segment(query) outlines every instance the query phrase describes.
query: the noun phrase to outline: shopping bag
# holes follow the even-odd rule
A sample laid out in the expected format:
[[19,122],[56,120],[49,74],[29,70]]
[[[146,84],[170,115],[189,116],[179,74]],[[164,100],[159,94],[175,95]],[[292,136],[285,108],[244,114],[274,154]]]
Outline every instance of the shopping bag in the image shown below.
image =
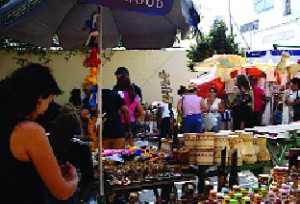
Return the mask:
[[215,116],[211,113],[207,113],[204,117],[204,123],[206,130],[211,130],[216,124],[217,126],[217,122]]

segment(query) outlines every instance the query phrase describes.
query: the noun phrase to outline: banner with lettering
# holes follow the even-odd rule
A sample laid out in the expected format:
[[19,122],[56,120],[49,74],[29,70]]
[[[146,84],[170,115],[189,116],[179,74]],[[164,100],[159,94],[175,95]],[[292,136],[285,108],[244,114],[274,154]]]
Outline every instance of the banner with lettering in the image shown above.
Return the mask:
[[156,15],[164,15],[168,14],[171,10],[173,6],[173,0],[82,0],[84,3],[95,4],[101,5],[105,7],[114,8],[125,10],[140,12],[145,14]]

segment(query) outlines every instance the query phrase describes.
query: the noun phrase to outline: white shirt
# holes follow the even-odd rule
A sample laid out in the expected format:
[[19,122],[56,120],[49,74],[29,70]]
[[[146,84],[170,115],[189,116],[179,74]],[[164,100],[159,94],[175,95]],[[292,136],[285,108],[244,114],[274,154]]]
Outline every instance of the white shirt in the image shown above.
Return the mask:
[[[206,105],[208,109],[209,107],[208,112],[213,111],[218,111],[219,107],[219,102],[220,104],[221,100],[220,98],[216,98],[211,106],[208,106],[207,101],[207,99],[204,100],[205,105],[206,103]],[[217,113],[213,113],[218,116],[221,114]]]
[[298,90],[298,91],[294,92],[292,96],[289,100],[289,102],[294,102],[297,98],[297,92],[298,92],[298,98],[300,98],[300,90]]
[[162,102],[161,101],[160,105],[162,109],[162,118],[169,117],[170,117],[169,104]]

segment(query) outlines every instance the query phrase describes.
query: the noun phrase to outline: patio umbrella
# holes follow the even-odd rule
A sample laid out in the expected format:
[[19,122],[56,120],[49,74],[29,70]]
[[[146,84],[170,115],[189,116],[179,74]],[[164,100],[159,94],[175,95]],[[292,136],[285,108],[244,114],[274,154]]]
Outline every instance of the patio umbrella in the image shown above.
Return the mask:
[[[39,46],[48,48],[52,45],[53,35],[58,34],[61,46],[66,50],[82,48],[89,34],[89,29],[87,29],[85,24],[98,9],[98,6],[94,3],[104,4],[108,6],[113,4],[117,0],[95,0],[90,2],[95,4],[87,4],[83,1],[73,0],[38,0],[34,1],[12,0],[0,7],[0,34],[12,39],[33,44]],[[169,11],[162,14],[151,12],[154,8],[150,11],[136,12],[126,9],[103,7],[101,15],[103,19],[103,34],[103,48],[111,48],[116,47],[122,40],[122,45],[127,48],[138,49],[157,49],[171,47],[173,43],[178,30],[180,30],[183,38],[189,29],[188,19],[186,18],[189,13],[190,0],[171,1],[173,0],[160,0],[163,4],[170,7]],[[129,6],[135,3],[125,3]],[[139,10],[139,7],[134,10]]]
[[206,59],[202,62],[196,64],[195,68],[198,72],[199,71],[204,69],[207,70],[207,68],[212,68],[214,71],[216,76],[220,78],[224,81],[231,79],[230,74],[231,72],[236,70],[240,70],[246,62],[246,59],[238,55],[213,55],[213,56],[207,59]]

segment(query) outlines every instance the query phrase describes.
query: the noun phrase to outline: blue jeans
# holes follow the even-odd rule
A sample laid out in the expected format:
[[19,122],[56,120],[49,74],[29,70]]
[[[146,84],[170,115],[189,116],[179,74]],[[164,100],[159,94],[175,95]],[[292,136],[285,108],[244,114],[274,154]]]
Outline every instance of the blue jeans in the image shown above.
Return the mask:
[[201,114],[194,114],[192,115],[188,115],[183,117],[182,126],[182,132],[185,133],[200,133],[202,130],[202,124],[203,122]]

